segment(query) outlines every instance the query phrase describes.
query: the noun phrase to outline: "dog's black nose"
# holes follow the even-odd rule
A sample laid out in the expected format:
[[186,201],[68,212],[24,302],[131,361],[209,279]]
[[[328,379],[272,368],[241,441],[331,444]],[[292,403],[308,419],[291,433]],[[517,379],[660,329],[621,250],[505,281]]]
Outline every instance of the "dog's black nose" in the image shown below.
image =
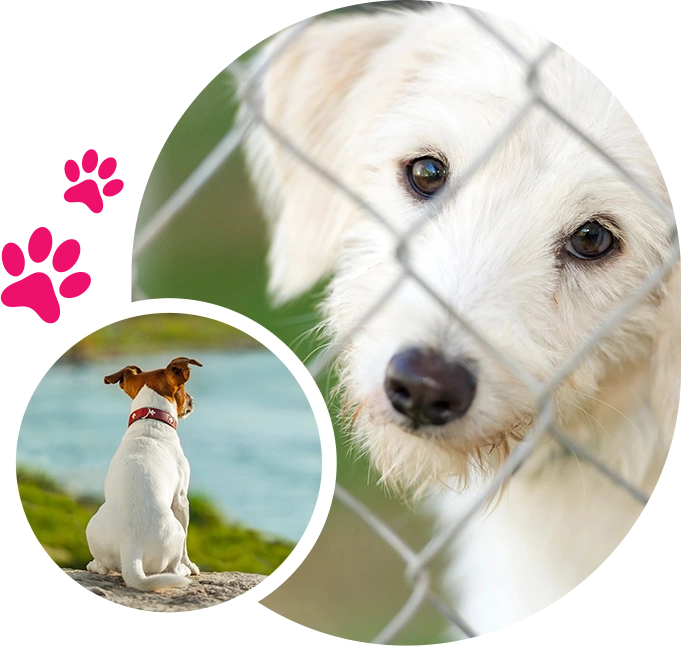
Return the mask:
[[471,370],[461,363],[447,360],[441,353],[431,349],[410,348],[394,355],[388,364],[384,387],[392,406],[399,412],[409,417],[416,426],[429,425],[443,425],[463,416],[471,405],[476,391],[476,379]]

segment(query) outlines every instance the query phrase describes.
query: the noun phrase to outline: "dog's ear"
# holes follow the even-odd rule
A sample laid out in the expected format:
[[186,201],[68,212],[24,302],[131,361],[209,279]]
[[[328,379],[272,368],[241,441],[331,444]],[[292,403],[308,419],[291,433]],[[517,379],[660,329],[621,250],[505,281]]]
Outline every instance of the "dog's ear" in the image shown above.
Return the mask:
[[360,210],[354,202],[284,146],[262,123],[259,114],[307,157],[349,187],[355,186],[353,174],[359,173],[358,152],[353,144],[371,124],[371,117],[390,101],[393,83],[369,76],[377,70],[392,70],[392,66],[377,66],[371,62],[399,33],[410,18],[409,14],[384,13],[319,20],[306,28],[290,42],[291,34],[289,29],[275,38],[254,61],[252,68],[255,72],[269,59],[273,59],[263,75],[244,82],[241,89],[242,108],[239,118],[249,122],[245,148],[251,175],[270,225],[271,242],[268,260],[270,271],[269,291],[276,302],[282,303],[305,292],[333,269],[344,235]]
[[195,360],[184,357],[178,357],[171,361],[166,368],[166,372],[173,383],[179,385],[184,383],[189,380],[191,370],[189,365],[194,365],[202,367],[201,363]]
[[673,434],[679,408],[679,397],[681,389],[681,266],[677,265],[664,283],[659,309],[656,336],[651,357],[651,406],[661,433],[669,439]]
[[113,374],[104,377],[104,384],[113,384],[120,383],[120,387],[123,388],[123,382],[127,376],[140,374],[143,371],[137,366],[131,365],[124,368]]

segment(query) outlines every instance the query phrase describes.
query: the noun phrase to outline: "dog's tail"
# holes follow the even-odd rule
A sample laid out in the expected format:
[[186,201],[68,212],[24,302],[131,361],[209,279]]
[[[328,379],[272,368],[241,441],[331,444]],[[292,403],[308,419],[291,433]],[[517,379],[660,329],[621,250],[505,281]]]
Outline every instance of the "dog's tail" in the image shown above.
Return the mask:
[[149,575],[147,576],[144,572],[142,564],[142,557],[140,553],[136,553],[128,549],[123,549],[121,554],[122,576],[127,586],[133,588],[143,591],[157,591],[163,589],[170,588],[183,587],[189,585],[190,581],[188,577],[170,573],[164,573]]

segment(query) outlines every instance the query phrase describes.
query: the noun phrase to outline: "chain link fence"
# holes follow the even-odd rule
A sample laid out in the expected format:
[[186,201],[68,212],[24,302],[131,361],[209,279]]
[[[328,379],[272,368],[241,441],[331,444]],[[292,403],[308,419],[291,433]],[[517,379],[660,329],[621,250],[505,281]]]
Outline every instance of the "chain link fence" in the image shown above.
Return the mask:
[[[373,641],[377,643],[390,643],[409,623],[424,604],[431,604],[446,621],[468,637],[476,636],[476,630],[434,591],[428,565],[448,547],[483,509],[533,451],[540,440],[548,436],[580,459],[586,461],[643,506],[649,497],[634,484],[625,479],[562,431],[555,421],[552,394],[587,355],[640,303],[660,284],[678,261],[679,253],[678,237],[673,211],[648,188],[568,119],[557,105],[552,105],[542,94],[540,69],[554,46],[549,46],[536,58],[528,59],[488,21],[484,14],[464,7],[458,8],[519,60],[525,71],[527,99],[517,112],[461,175],[451,182],[428,204],[422,217],[405,233],[398,234],[377,209],[367,203],[350,187],[343,184],[327,169],[321,167],[283,133],[265,119],[256,90],[258,81],[281,52],[307,28],[311,21],[304,21],[289,30],[288,36],[254,72],[235,62],[224,70],[244,88],[242,97],[256,121],[299,162],[316,173],[320,181],[329,183],[394,235],[396,243],[396,256],[402,268],[400,275],[384,293],[376,295],[375,303],[345,337],[328,346],[307,365],[316,379],[324,374],[352,338],[392,297],[406,279],[414,280],[497,361],[526,385],[535,397],[537,415],[531,429],[487,483],[482,493],[453,525],[439,529],[421,550],[414,550],[396,532],[343,487],[336,484],[335,498],[365,522],[403,561],[405,576],[410,583],[412,594]],[[616,170],[669,224],[670,255],[614,308],[582,347],[546,383],[539,383],[490,342],[409,265],[409,242],[438,211],[438,207],[461,189],[497,151],[531,111],[539,108],[562,124]],[[138,300],[147,297],[138,285],[136,266],[143,254],[192,200],[212,176],[239,147],[245,134],[243,124],[237,123],[137,233],[133,250],[133,297]]]

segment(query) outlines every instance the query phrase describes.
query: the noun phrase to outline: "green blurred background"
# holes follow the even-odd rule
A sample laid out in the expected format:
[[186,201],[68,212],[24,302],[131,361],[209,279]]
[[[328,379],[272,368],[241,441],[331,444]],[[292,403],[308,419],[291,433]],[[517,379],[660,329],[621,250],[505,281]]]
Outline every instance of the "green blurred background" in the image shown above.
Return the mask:
[[[316,309],[323,291],[323,285],[291,304],[273,309],[266,295],[267,272],[266,267],[267,234],[263,219],[248,180],[242,151],[237,150],[175,219],[145,251],[137,265],[137,289],[132,298],[184,298],[205,301],[232,309],[257,321],[287,343],[305,362],[323,342],[308,333],[319,320]],[[406,601],[412,588],[405,580],[403,562],[361,520],[335,501],[322,535],[304,563],[288,581],[262,602],[269,608],[294,621],[320,631],[359,641],[371,641]],[[162,150],[150,175],[138,217],[137,235],[154,213],[231,128],[236,111],[235,84],[227,70],[213,80],[180,117]],[[350,453],[337,423],[338,481],[372,509],[414,547],[422,547],[432,534],[432,523],[425,514],[399,500],[389,499],[366,461]],[[445,621],[426,603],[417,616],[393,641],[397,644],[428,644],[452,640]],[[318,380],[334,417],[338,410],[328,395],[334,379],[329,375]],[[194,260],[180,267],[172,260],[181,254]],[[257,47],[243,55],[241,62],[250,57]],[[438,563],[434,564],[433,577],[437,583]]]

